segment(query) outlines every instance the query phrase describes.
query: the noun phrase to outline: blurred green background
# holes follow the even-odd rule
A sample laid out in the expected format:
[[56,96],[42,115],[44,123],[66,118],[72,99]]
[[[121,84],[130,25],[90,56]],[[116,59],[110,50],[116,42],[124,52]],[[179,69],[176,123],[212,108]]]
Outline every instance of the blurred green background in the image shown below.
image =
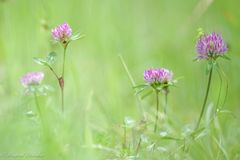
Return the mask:
[[[137,107],[136,98],[130,81],[118,56],[122,55],[137,84],[143,83],[143,71],[150,67],[165,67],[173,71],[175,77],[184,77],[178,81],[177,88],[172,88],[169,98],[169,116],[173,119],[177,131],[181,131],[182,127],[194,124],[197,120],[204,95],[207,77],[205,73],[206,67],[206,62],[192,62],[196,56],[195,45],[198,27],[203,28],[207,32],[215,31],[222,34],[230,49],[228,55],[232,61],[218,59],[229,80],[228,96],[224,108],[233,112],[235,117],[228,114],[220,115],[221,132],[225,140],[225,148],[229,159],[240,159],[240,126],[239,107],[240,77],[239,73],[240,67],[240,17],[239,2],[234,0],[141,0],[59,0],[0,0],[0,159],[7,159],[6,153],[19,155],[24,154],[42,155],[42,159],[58,160],[63,159],[73,160],[78,159],[107,159],[109,155],[90,146],[100,143],[110,147],[120,143],[121,127],[124,117],[128,116],[140,121],[141,116]],[[45,57],[51,51],[56,51],[58,55],[58,63],[54,66],[59,74],[62,60],[62,48],[51,41],[51,29],[64,22],[69,22],[74,32],[79,31],[85,35],[83,39],[71,43],[68,48],[66,63],[66,94],[65,101],[66,111],[63,116],[61,112],[59,89],[57,82],[48,69],[33,63],[32,57]],[[32,96],[23,96],[23,89],[19,80],[22,75],[30,71],[44,71],[46,79],[42,83],[52,85],[54,89],[46,96],[40,97],[41,105],[44,110],[44,114],[51,132],[48,136],[43,136],[41,125],[36,117],[29,117],[25,114],[30,111],[37,112]],[[216,103],[220,82],[215,72],[208,104]],[[215,159],[215,151],[209,154],[202,150],[193,150],[187,159]],[[145,110],[150,113],[154,111],[154,102],[150,97],[141,101]],[[225,94],[226,78],[223,83],[222,98]],[[34,156],[27,159],[38,159]]]

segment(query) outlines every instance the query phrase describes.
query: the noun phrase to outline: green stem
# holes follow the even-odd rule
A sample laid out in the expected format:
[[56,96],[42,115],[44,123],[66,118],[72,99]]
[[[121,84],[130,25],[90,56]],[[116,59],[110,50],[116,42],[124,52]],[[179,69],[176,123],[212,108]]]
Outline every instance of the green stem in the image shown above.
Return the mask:
[[141,145],[142,139],[141,138],[141,134],[139,140],[136,151],[136,156],[137,156]]
[[166,91],[165,96],[165,101],[164,112],[165,116],[167,114],[168,100],[168,93]]
[[219,66],[218,65],[219,72],[221,72],[226,81],[226,90],[224,98],[222,105],[223,107],[225,105],[228,94],[228,90],[229,86],[228,83],[229,85],[229,80],[222,68]]
[[62,70],[62,75],[59,80],[62,82],[60,82],[61,92],[61,98],[62,112],[64,112],[64,86],[65,78],[64,80],[65,66],[65,62],[66,52],[67,46],[69,44],[64,45],[63,59]]
[[42,118],[42,114],[40,106],[38,100],[37,95],[34,91],[34,98],[37,109],[38,110],[39,116],[41,120],[42,121],[43,121]]
[[[64,112],[64,90],[63,92],[64,88],[64,81],[63,77],[59,77],[54,70],[49,64],[48,66],[49,68],[57,79],[58,80],[61,91],[61,100],[62,112]],[[64,56],[65,54],[65,48],[64,50]],[[64,62],[65,60],[65,55],[64,57]],[[63,68],[63,72],[64,74],[64,70]],[[63,66],[64,68],[64,63]]]
[[158,93],[159,93],[156,89],[156,117],[155,121],[154,132],[158,131],[157,130],[158,114],[159,106],[159,102]]
[[220,85],[218,97],[216,107],[215,113],[219,107],[220,100],[222,88],[222,78],[220,73],[218,69],[217,68],[217,72],[219,76],[220,81]]
[[65,59],[67,46],[68,45],[64,46],[63,60],[62,69],[62,77],[64,80],[64,76],[65,66]]
[[62,112],[64,112],[64,88],[61,88],[61,100],[62,108]]
[[124,131],[123,142],[123,149],[126,149],[127,147],[126,140],[127,142],[127,137],[126,133],[127,135],[126,131],[127,133],[126,129],[125,122],[123,127]]
[[202,108],[197,124],[195,130],[198,129],[199,126],[204,112],[206,105],[208,96],[211,83],[213,69],[213,65],[212,64],[210,71],[208,81],[207,88],[204,100],[202,107]]
[[49,65],[47,65],[48,67],[57,79],[59,79],[58,75],[56,73],[53,68]]

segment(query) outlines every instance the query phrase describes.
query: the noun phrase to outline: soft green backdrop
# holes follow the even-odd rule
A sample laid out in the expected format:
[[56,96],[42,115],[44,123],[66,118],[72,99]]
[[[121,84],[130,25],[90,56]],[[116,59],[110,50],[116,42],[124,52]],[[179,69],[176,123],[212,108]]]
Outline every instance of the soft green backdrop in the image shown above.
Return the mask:
[[[240,158],[240,129],[239,125],[240,119],[239,115],[240,111],[239,95],[240,91],[240,33],[240,13],[238,0],[90,0],[0,0],[0,159],[7,154],[41,154],[46,159],[52,155],[55,159],[104,159],[105,154],[91,147],[92,144],[102,143],[108,146],[113,146],[121,141],[118,134],[120,124],[127,115],[139,121],[140,117],[131,83],[119,59],[119,53],[123,56],[137,84],[143,83],[143,71],[150,67],[165,67],[171,69],[176,77],[184,76],[178,83],[176,88],[172,88],[169,99],[170,115],[176,120],[175,125],[179,131],[184,125],[192,124],[197,120],[204,95],[207,76],[205,75],[206,62],[192,62],[196,55],[195,48],[197,30],[200,26],[207,32],[215,31],[221,33],[229,45],[229,56],[231,61],[220,59],[219,61],[229,80],[229,90],[227,100],[224,108],[230,110],[235,114],[235,118],[228,114],[222,115],[220,119],[223,135],[225,139],[225,146],[230,159]],[[56,81],[47,68],[37,65],[32,61],[32,57],[45,57],[52,49],[58,53],[58,62],[54,68],[61,67],[62,51],[61,46],[52,44],[50,29],[63,22],[68,22],[74,31],[79,31],[84,34],[85,38],[71,43],[67,51],[66,68],[66,111],[63,119],[61,115],[59,89]],[[46,75],[44,83],[52,85],[54,89],[47,97],[41,97],[41,104],[44,109],[49,125],[56,135],[42,140],[41,126],[36,118],[29,118],[26,113],[36,108],[31,96],[25,97],[19,80],[22,75],[29,71],[38,71],[43,70]],[[219,79],[215,73],[209,103],[216,103],[219,85]],[[214,159],[214,155],[207,157],[203,150],[199,150],[192,154],[192,159]],[[142,102],[145,110],[154,111],[152,99],[148,98]],[[226,93],[224,88],[222,97]],[[56,158],[56,154],[61,156]]]

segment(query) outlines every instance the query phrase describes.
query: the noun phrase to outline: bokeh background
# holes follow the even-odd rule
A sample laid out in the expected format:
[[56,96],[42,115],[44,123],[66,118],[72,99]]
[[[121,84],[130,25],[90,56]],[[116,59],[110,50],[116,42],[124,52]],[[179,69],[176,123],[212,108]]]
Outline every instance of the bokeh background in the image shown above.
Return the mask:
[[[234,116],[230,114],[221,114],[220,119],[221,129],[225,144],[225,149],[229,159],[240,159],[240,126],[239,107],[240,78],[239,74],[240,66],[240,18],[239,1],[235,0],[125,0],[118,1],[113,0],[12,0],[0,0],[0,159],[5,159],[8,155],[40,155],[42,159],[107,159],[108,154],[91,146],[95,144],[102,144],[111,147],[121,142],[121,127],[124,117],[128,116],[140,121],[141,116],[137,106],[136,97],[130,81],[119,58],[122,55],[137,85],[143,83],[143,71],[150,67],[163,67],[171,69],[174,73],[175,78],[184,77],[178,81],[177,88],[172,88],[169,98],[169,116],[173,119],[176,130],[180,131],[185,126],[191,126],[197,120],[204,95],[207,77],[206,72],[206,61],[196,62],[192,61],[196,57],[195,46],[197,34],[197,29],[201,27],[204,31],[221,33],[230,48],[228,54],[230,61],[219,59],[220,64],[225,72],[229,81],[229,86],[227,99],[223,108],[232,112]],[[52,28],[64,22],[69,22],[74,32],[80,31],[86,37],[70,44],[67,52],[66,67],[66,93],[65,102],[66,110],[63,117],[61,111],[59,90],[57,82],[48,69],[33,62],[32,57],[46,57],[49,52],[56,51],[58,56],[58,61],[54,67],[59,74],[62,60],[62,48],[52,42],[51,33]],[[26,116],[31,111],[36,114],[36,108],[32,96],[24,96],[22,87],[19,80],[22,75],[30,71],[44,71],[46,79],[42,83],[51,85],[53,89],[47,96],[39,97],[47,122],[52,134],[44,137],[38,118]],[[192,151],[189,159],[215,159],[215,151],[207,149],[208,143],[202,143],[202,149],[197,149]],[[220,83],[218,75],[215,71],[208,104],[215,104],[219,90]],[[155,110],[153,99],[147,98],[141,101],[146,112],[151,113]],[[226,92],[226,79],[224,77],[221,104]],[[33,156],[28,159],[38,159]]]

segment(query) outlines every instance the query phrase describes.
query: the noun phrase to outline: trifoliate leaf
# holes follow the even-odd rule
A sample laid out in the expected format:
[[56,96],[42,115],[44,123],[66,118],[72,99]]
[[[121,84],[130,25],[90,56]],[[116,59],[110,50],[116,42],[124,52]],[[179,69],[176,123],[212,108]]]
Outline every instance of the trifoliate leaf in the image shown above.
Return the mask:
[[37,63],[41,65],[48,65],[47,61],[46,60],[42,58],[34,57],[33,60]]
[[54,64],[56,61],[57,54],[54,52],[50,52],[46,59],[46,62],[49,64]]

